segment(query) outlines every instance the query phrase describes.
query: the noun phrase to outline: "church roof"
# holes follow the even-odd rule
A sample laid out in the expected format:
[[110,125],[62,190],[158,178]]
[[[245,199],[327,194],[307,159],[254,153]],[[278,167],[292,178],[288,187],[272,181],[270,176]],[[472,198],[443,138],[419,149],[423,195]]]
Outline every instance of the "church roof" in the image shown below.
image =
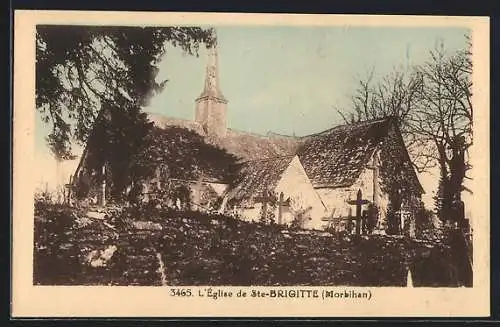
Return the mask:
[[232,188],[227,195],[228,200],[248,201],[257,196],[262,196],[269,192],[274,191],[285,170],[290,164],[295,155],[290,155],[257,160],[253,160],[244,162],[241,167]]
[[298,142],[296,138],[283,136],[271,135],[267,136],[229,129],[225,138],[215,141],[219,146],[224,148],[229,152],[246,161],[251,160],[256,160],[264,158],[268,158],[295,154],[297,148]]
[[197,134],[203,135],[203,130],[201,125],[197,122],[193,120],[174,118],[154,113],[147,113],[149,120],[154,123],[154,125],[161,128],[165,128],[171,126],[184,128],[199,133]]
[[376,148],[384,138],[388,135],[391,119],[377,119],[379,120],[366,121],[338,126],[317,134],[310,135],[303,138],[303,142],[297,152],[301,162],[308,176],[315,187],[327,186],[328,187],[343,187],[352,185],[359,177],[364,170]]
[[[241,162],[248,162],[257,163],[255,169],[262,169],[261,174],[265,169],[265,164],[269,165],[282,163],[284,158],[292,158],[297,155],[314,187],[327,187],[332,188],[347,187],[355,183],[368,164],[375,150],[387,137],[393,121],[390,117],[386,118],[340,125],[316,134],[299,137],[288,136],[272,133],[264,135],[228,129],[226,137],[221,139],[216,138],[210,139],[197,122],[193,121],[171,118],[158,115],[149,115],[158,127],[175,126],[186,128],[192,130],[205,137],[206,141],[224,149],[229,153],[239,158]],[[245,183],[250,183],[250,179],[260,176],[255,170],[246,170],[250,173],[249,178]],[[418,179],[413,171],[414,178],[418,184]]]

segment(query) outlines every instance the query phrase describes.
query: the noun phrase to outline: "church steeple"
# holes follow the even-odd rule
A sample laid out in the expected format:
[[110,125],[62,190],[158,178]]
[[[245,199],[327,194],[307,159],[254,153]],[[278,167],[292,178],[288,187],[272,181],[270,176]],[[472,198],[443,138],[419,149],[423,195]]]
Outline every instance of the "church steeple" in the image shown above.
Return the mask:
[[200,124],[201,124],[206,134],[211,136],[222,137],[226,135],[227,128],[226,123],[226,109],[227,101],[220,90],[219,82],[217,43],[207,49],[207,61],[206,72],[203,91],[196,100],[196,107],[195,120]]
[[202,92],[197,100],[206,97],[213,97],[225,102],[227,101],[220,90],[219,81],[218,61],[217,44],[215,44],[207,49],[207,62],[205,80],[203,92]]

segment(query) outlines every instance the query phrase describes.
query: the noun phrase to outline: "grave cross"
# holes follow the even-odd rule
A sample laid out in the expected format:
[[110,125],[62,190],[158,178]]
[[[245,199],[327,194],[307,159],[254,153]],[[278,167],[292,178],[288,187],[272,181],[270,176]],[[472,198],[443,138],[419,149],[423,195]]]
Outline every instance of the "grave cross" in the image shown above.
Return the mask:
[[369,203],[369,201],[365,199],[362,199],[362,193],[360,189],[359,189],[357,193],[357,195],[356,200],[350,200],[347,202],[351,205],[355,205],[356,207],[356,235],[360,237],[361,231],[361,213],[362,205],[365,205]]
[[262,219],[265,220],[267,219],[267,206],[268,202],[273,200],[273,198],[271,194],[271,192],[265,191],[264,191],[261,196],[257,196],[253,199],[257,202],[263,203],[262,204]]
[[[267,217],[267,207],[268,203],[274,201],[276,197],[271,193],[273,192],[267,191],[269,192],[264,192],[262,196],[258,196],[253,199],[257,202],[263,203],[262,204],[262,214],[264,221]],[[282,219],[283,207],[286,203],[286,201],[284,201],[284,196],[283,192],[281,192],[278,201],[277,199],[278,209],[278,224],[282,224]]]

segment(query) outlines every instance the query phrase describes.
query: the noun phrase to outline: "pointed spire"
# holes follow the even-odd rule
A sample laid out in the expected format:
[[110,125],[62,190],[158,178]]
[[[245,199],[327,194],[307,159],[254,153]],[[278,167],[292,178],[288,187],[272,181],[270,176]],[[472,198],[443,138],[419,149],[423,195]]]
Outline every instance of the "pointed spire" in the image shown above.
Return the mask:
[[201,125],[206,134],[218,137],[225,137],[227,130],[226,111],[227,113],[227,100],[222,94],[219,87],[218,64],[217,44],[215,41],[214,44],[207,48],[207,53],[208,57],[206,71],[205,81],[203,91],[199,97],[196,100],[195,121]]
[[213,42],[215,43],[207,49],[207,63],[205,79],[204,87],[203,91],[199,97],[199,99],[207,97],[211,97],[215,98],[220,101],[225,103],[227,101],[220,90],[219,84],[218,63],[217,42]]

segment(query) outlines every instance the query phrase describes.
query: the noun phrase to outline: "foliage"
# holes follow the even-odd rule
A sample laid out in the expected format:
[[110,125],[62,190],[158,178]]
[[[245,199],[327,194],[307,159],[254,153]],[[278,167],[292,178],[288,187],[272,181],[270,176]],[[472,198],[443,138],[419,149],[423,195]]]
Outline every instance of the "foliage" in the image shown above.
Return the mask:
[[423,204],[421,204],[415,216],[416,231],[418,236],[419,235],[424,231],[428,231],[433,229],[434,228],[432,220],[434,213],[430,210],[425,208]]
[[111,188],[110,196],[115,199],[120,199],[123,193],[124,189],[134,181],[135,162],[130,159],[135,157],[142,147],[146,146],[148,134],[151,133],[152,125],[147,119],[146,114],[142,113],[138,107],[132,108],[127,108],[129,103],[126,100],[121,103],[111,103],[107,102],[103,103],[102,112],[103,113],[95,125],[93,131],[87,142],[87,150],[84,164],[86,172],[90,179],[89,185],[99,185],[102,180],[102,167],[106,166],[107,185]]
[[36,190],[34,196],[34,200],[35,206],[40,205],[49,205],[54,203],[54,197],[53,193],[45,189],[46,190]]
[[[174,126],[163,128],[153,127],[142,112],[136,111],[134,117],[128,115],[124,116],[120,110],[111,110],[111,118],[108,123],[103,123],[99,129],[96,128],[94,136],[89,140],[88,155],[85,165],[89,180],[86,184],[78,186],[81,190],[88,189],[99,184],[102,179],[102,165],[106,165],[106,176],[108,185],[111,189],[111,197],[117,200],[123,199],[126,188],[130,186],[129,201],[136,202],[144,190],[144,183],[152,188],[159,184],[159,189],[150,191],[171,199],[176,200],[177,180],[193,181],[204,177],[210,179],[221,180],[229,182],[233,179],[236,172],[237,158],[225,150],[206,142],[202,136],[193,131]],[[121,128],[125,126],[129,126],[126,133]],[[84,195],[89,193],[79,191]]]
[[223,149],[206,142],[203,137],[195,132],[180,127],[172,126],[164,129],[154,128],[148,136],[147,143],[133,159],[136,169],[134,172],[136,179],[147,177],[153,177],[161,163],[161,171],[163,179],[173,178],[187,180],[195,180],[203,176],[214,179],[229,181],[232,177],[231,173],[234,171],[229,168],[236,164],[237,158]]
[[[33,273],[34,283],[47,284],[53,285],[58,283],[65,284],[76,276],[80,268],[77,262],[77,254],[73,246],[74,242],[71,238],[69,232],[73,226],[74,218],[72,214],[72,209],[66,206],[47,201],[47,197],[36,197],[34,211],[34,248]],[[57,279],[62,272],[66,275],[64,279]]]
[[451,195],[447,174],[444,169],[440,171],[440,177],[438,187],[436,193],[433,198],[435,207],[435,213],[441,218],[448,216],[452,209],[452,193]]
[[400,233],[400,229],[399,218],[397,214],[397,209],[394,208],[396,202],[397,204],[398,200],[397,197],[395,200],[393,197],[392,202],[390,198],[387,208],[387,228],[386,230],[387,234],[392,235],[398,234]]
[[134,110],[146,104],[151,95],[160,90],[166,85],[166,81],[157,81],[158,65],[164,54],[166,42],[180,47],[189,54],[196,54],[201,42],[209,45],[215,41],[212,31],[195,27],[115,27],[38,25],[36,32],[36,107],[45,122],[52,124],[52,130],[47,140],[54,153],[60,159],[71,159],[71,139],[84,143],[89,135],[104,103],[113,104],[122,111]]
[[367,223],[368,233],[371,234],[375,228],[377,224],[377,222],[379,218],[379,208],[372,203],[369,203],[367,209]]
[[393,204],[393,208],[397,211],[400,207],[403,199],[409,199],[416,195],[420,195],[422,190],[414,171],[404,145],[398,137],[391,131],[381,147],[380,157],[384,159],[380,161],[381,189],[389,195],[389,201]]
[[306,214],[311,210],[311,207],[310,207],[299,210],[298,212],[295,212],[294,216],[290,224],[290,228],[295,230],[297,229],[301,229],[305,227],[305,223],[311,218]]

